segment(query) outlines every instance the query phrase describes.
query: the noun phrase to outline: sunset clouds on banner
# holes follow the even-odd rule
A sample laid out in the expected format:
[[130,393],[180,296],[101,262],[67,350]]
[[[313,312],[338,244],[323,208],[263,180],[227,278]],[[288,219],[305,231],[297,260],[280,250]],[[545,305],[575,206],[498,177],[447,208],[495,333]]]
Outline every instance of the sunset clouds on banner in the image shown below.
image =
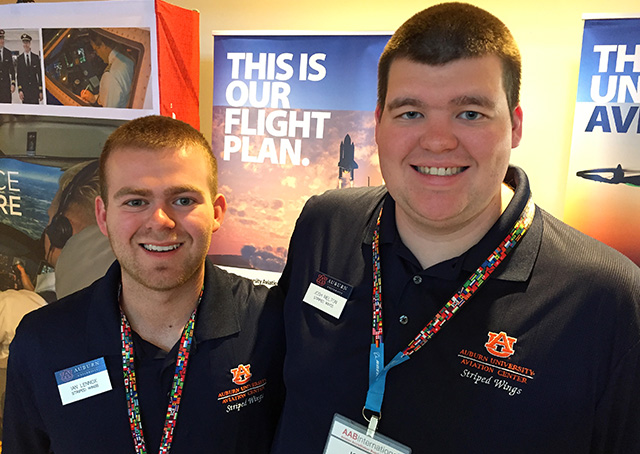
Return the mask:
[[284,267],[289,239],[300,211],[309,197],[330,189],[382,185],[374,137],[377,88],[377,62],[389,36],[380,34],[352,35],[259,36],[229,33],[214,37],[214,80],[212,146],[218,160],[220,192],[227,198],[228,212],[221,229],[215,234],[210,252],[215,263],[226,266],[280,272]]

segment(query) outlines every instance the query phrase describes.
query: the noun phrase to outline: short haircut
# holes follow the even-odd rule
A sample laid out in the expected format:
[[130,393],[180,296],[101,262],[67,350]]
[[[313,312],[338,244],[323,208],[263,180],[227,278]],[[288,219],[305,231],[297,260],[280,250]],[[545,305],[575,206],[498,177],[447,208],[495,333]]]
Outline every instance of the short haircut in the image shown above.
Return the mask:
[[101,154],[99,171],[101,187],[101,196],[106,206],[108,202],[108,192],[106,174],[106,164],[111,154],[115,151],[123,149],[132,150],[151,151],[180,150],[188,148],[200,149],[207,159],[210,167],[209,176],[209,182],[212,199],[217,195],[217,164],[216,159],[208,142],[200,132],[186,123],[169,117],[153,115],[132,120],[120,126],[108,137]]
[[461,59],[496,55],[502,61],[503,71],[503,85],[511,114],[519,103],[521,72],[521,57],[516,42],[505,24],[488,12],[470,4],[453,2],[439,4],[419,12],[409,19],[396,31],[387,44],[380,58],[378,68],[378,108],[383,111],[386,99],[390,66],[395,59],[404,58],[414,62],[432,65],[441,65]]
[[106,45],[111,48],[115,48],[115,42],[112,40],[107,38],[94,29],[89,29],[89,34],[88,32],[89,38],[91,43],[95,43],[99,46]]
[[[81,181],[76,181],[72,190],[65,196],[66,202],[61,214],[68,218],[71,212],[75,220],[84,227],[85,226],[96,224],[95,211],[95,199],[100,194],[100,189],[98,173],[94,169],[92,175],[87,175],[81,177]],[[67,188],[78,174],[86,167],[92,163],[92,161],[87,161],[75,165],[66,170],[59,179],[59,188],[52,201],[51,208],[56,212],[59,210],[61,201],[60,199]]]

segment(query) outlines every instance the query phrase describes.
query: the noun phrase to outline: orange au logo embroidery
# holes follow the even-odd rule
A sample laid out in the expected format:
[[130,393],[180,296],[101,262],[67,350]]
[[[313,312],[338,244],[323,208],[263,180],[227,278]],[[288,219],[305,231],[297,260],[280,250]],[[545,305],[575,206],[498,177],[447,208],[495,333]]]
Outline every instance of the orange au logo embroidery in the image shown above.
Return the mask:
[[242,385],[248,382],[252,375],[250,371],[251,364],[246,365],[239,364],[237,368],[231,369],[230,371],[233,375],[232,381],[237,385]]
[[517,338],[509,336],[503,331],[498,334],[493,332],[488,332],[489,339],[485,346],[488,352],[496,357],[507,358],[515,353],[513,346],[517,341]]
[[316,281],[316,282],[319,286],[324,287],[326,284],[328,280],[328,278],[327,276],[322,274],[318,274]]

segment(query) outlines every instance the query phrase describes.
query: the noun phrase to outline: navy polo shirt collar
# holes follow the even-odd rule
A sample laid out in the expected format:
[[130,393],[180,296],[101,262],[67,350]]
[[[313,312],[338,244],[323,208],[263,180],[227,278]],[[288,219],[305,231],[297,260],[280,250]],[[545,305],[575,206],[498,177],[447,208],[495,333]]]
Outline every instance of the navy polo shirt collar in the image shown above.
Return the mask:
[[218,269],[207,259],[205,262],[205,286],[201,304],[196,321],[195,332],[195,337],[198,342],[232,335],[240,331],[240,324],[237,304],[232,289],[233,288],[228,275]]
[[[483,238],[475,245],[461,256],[437,264],[425,271],[428,274],[443,278],[457,279],[461,272],[469,273],[474,271],[505,238],[522,212],[531,194],[528,179],[524,171],[518,167],[510,166],[505,177],[504,182],[514,189],[514,196],[504,212]],[[492,276],[493,279],[523,282],[529,278],[536,260],[542,236],[543,222],[540,209],[536,208],[536,214],[533,223],[524,237],[503,264],[496,269]],[[395,222],[395,200],[386,192],[372,213],[362,242],[370,247],[380,207],[384,205],[383,214],[381,220],[380,239],[381,245],[391,245],[399,256],[419,267],[418,261],[408,248],[400,241]]]
[[[115,261],[103,278],[91,287],[92,291],[84,290],[88,297],[87,303],[90,307],[87,326],[85,327],[88,350],[98,357],[106,355],[121,355],[120,318],[120,313],[118,305],[118,289],[121,278],[121,269],[119,263]],[[240,325],[238,309],[234,301],[232,286],[226,273],[219,270],[207,260],[205,264],[205,286],[196,321],[195,334],[194,339],[197,343],[212,339],[230,336],[240,331]]]
[[104,277],[99,280],[90,287],[81,291],[87,298],[88,312],[86,329],[86,339],[89,353],[96,357],[108,355],[120,355],[122,350],[120,327],[120,313],[118,305],[118,291],[121,273],[119,262],[115,261],[110,267]]
[[[514,189],[514,196],[504,212],[501,216],[478,244],[470,249],[466,254],[463,266],[464,271],[473,272],[495,249],[509,233],[524,209],[531,195],[528,178],[523,170],[514,166],[510,166],[505,177],[504,182]],[[543,223],[541,210],[536,207],[536,211],[532,225],[516,247],[505,260],[493,273],[492,279],[498,279],[519,282],[527,281],[531,274],[538,255],[540,244],[542,239]]]

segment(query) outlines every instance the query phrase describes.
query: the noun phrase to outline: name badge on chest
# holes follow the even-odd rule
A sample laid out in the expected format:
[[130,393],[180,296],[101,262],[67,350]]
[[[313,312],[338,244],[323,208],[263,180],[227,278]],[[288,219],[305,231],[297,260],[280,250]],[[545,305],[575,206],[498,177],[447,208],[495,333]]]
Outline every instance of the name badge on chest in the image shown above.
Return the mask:
[[321,272],[316,272],[314,281],[310,283],[305,295],[303,301],[316,308],[332,316],[337,319],[339,319],[347,301],[353,290],[353,287],[330,276]]
[[99,358],[94,360],[55,372],[55,376],[63,406],[65,405],[109,391],[112,389],[104,358]]
[[409,454],[412,452],[410,448],[378,433],[371,436],[366,435],[367,429],[363,426],[339,414],[335,414],[324,451],[324,454],[377,454],[381,453],[390,454]]

